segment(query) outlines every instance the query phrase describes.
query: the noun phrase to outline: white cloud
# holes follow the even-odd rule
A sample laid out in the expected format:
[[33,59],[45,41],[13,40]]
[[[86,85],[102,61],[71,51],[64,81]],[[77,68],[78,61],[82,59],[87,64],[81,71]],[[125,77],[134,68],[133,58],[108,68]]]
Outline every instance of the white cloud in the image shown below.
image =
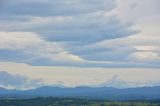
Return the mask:
[[101,85],[102,86],[110,87],[119,88],[127,88],[131,86],[125,81],[119,78],[118,79],[118,75],[114,75],[111,79],[107,80],[106,82]]
[[118,14],[119,18],[120,16],[122,20],[127,21],[133,21],[131,22],[135,21],[134,22],[138,21],[142,21],[149,17],[158,16],[159,14],[159,0],[140,0],[142,1],[136,0],[124,0],[123,2],[120,0],[118,0],[117,4],[117,8],[114,11],[114,13]]
[[132,61],[136,60],[134,61],[145,62],[159,62],[160,60],[160,54],[155,52],[134,52],[136,53],[132,53],[129,57],[130,60]]
[[33,48],[40,45],[43,41],[37,34],[28,32],[0,32],[0,49],[14,49],[14,50],[18,49]]
[[135,46],[135,48],[139,51],[159,51],[160,49],[160,48],[157,44],[157,46],[149,46],[145,45],[147,46]]
[[[79,57],[74,55],[64,50],[62,46],[57,44],[54,42],[48,42],[44,40],[38,35],[34,33],[26,32],[0,32],[0,49],[3,50],[8,50],[15,51],[20,50],[17,52],[22,53],[29,55],[31,59],[46,58],[52,61],[71,61],[82,61],[84,60]],[[23,58],[25,62],[25,60],[27,58]]]

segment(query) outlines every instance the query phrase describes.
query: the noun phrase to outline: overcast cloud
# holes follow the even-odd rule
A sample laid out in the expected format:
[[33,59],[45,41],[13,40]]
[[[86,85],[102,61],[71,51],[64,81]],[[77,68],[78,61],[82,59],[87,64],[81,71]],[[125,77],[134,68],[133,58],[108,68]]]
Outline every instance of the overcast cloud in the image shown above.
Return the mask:
[[53,0],[0,0],[0,62],[7,62],[28,64],[32,66],[46,66],[74,67],[79,68],[83,67],[96,68],[98,67],[103,68],[150,68],[151,70],[155,68],[160,69],[160,22],[160,11],[159,0],[124,0],[123,2],[119,0]]

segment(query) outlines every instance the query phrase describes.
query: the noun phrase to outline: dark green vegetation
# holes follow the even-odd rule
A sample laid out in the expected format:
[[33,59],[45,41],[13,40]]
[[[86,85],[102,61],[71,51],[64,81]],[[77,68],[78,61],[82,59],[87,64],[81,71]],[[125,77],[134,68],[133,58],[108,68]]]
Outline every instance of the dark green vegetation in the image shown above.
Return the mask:
[[28,99],[1,99],[0,102],[0,106],[160,106],[160,101],[137,101],[139,102],[134,101],[130,102],[113,102],[101,100],[84,99],[70,98],[51,98],[53,97],[42,98],[38,97],[40,98]]

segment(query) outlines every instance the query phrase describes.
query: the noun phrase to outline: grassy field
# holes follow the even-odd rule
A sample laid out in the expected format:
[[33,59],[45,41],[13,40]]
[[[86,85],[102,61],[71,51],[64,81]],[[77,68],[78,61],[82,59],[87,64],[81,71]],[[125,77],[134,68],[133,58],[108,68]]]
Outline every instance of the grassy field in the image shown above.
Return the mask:
[[144,101],[146,102],[142,101],[144,102],[141,101],[137,102],[115,102],[105,101],[97,100],[85,99],[69,98],[54,98],[48,97],[50,98],[41,98],[25,99],[1,99],[0,102],[0,106],[160,106],[160,102],[155,102],[149,101],[151,102]]

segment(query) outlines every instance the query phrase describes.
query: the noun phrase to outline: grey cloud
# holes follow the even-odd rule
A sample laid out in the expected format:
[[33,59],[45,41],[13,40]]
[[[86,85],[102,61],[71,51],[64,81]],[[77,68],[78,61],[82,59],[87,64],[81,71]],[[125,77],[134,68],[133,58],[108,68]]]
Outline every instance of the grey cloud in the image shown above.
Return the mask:
[[3,6],[1,10],[1,11],[3,15],[12,15],[10,14],[19,15],[26,15],[41,16],[45,16],[62,15],[60,16],[67,15],[75,15],[80,14],[93,12],[100,11],[106,10],[104,11],[109,11],[116,7],[116,0],[100,0],[102,1],[96,0],[60,0],[24,0],[17,0],[9,1],[11,0],[6,0],[3,2]]
[[28,55],[18,50],[0,50],[0,61],[7,61],[14,62],[15,61],[21,63],[19,62],[23,62],[27,63],[27,61],[28,61],[34,57],[35,56],[29,55]]
[[107,16],[102,13],[98,13],[96,14],[92,14],[76,16],[66,17],[59,17],[43,18],[41,19],[46,21],[40,21],[34,22],[34,20],[26,21],[22,22],[20,21],[6,21],[0,22],[4,25],[2,26],[0,26],[1,30],[10,31],[22,31],[35,32],[39,34],[45,39],[50,41],[61,42],[65,42],[70,43],[83,45],[86,44],[98,42],[108,39],[112,39],[124,37],[132,35],[138,32],[134,30],[132,30],[129,28],[133,25],[129,24],[123,23],[115,16]]
[[98,42],[103,40],[110,39],[118,38],[132,35],[133,34],[137,33],[138,32],[130,29],[131,25],[129,24],[122,23],[116,16],[108,16],[104,14],[111,12],[110,11],[116,7],[116,0],[100,0],[102,1],[96,0],[68,0],[64,1],[64,0],[53,1],[49,0],[45,1],[39,0],[22,0],[24,1],[18,0],[10,1],[6,0],[3,5],[1,11],[1,17],[0,15],[1,20],[0,23],[4,26],[0,26],[1,31],[14,31],[35,32],[39,34],[44,38],[47,40],[51,41],[60,42],[72,42],[74,46],[74,44],[85,44]]
[[[42,57],[36,58],[32,55],[25,54],[21,51],[14,51],[14,55],[11,57],[2,53],[5,56],[0,60],[6,60],[26,63],[34,65],[50,65],[73,66],[80,66],[93,67],[91,66],[102,67],[133,67],[135,64],[125,62],[125,56],[129,54],[132,51],[125,52],[117,50],[117,48],[111,48],[87,47],[87,45],[94,44],[100,41],[113,39],[130,36],[139,32],[131,29],[132,24],[128,23],[124,23],[119,19],[115,16],[107,15],[110,11],[116,7],[116,0],[100,0],[102,1],[96,0],[62,0],[54,1],[48,0],[44,1],[40,0],[15,0],[11,1],[7,0],[3,4],[1,10],[2,14],[0,17],[0,31],[13,32],[32,32],[36,33],[48,42],[55,42],[61,44],[65,44],[64,49],[69,52],[85,59],[85,63],[81,63],[59,62],[51,61]],[[112,61],[112,63],[108,63],[108,61]],[[7,52],[13,53],[10,51],[5,51]],[[107,61],[104,64],[103,61]],[[94,62],[97,61],[97,63]]]
[[105,44],[103,48],[103,46],[93,45],[95,46],[86,46],[85,48],[85,45],[82,49],[82,47],[74,47],[69,49],[70,52],[76,55],[78,55],[83,58],[90,61],[117,61],[115,62],[122,61],[120,62],[125,61],[127,60],[129,55],[137,50],[135,48],[127,47],[129,46],[118,47],[120,46],[115,47],[109,46],[111,47],[105,47]]
[[[74,17],[73,20],[70,21],[61,25],[53,26],[48,25],[54,30],[52,32],[46,33],[46,31],[40,30],[42,31],[38,31],[46,36],[43,37],[45,38],[52,41],[69,41],[74,43],[81,44],[93,43],[101,41],[108,39],[120,38],[121,37],[129,36],[133,34],[137,33],[137,31],[130,30],[130,24],[124,24],[119,21],[116,17],[112,16],[103,16],[103,14],[97,14],[99,15],[94,15],[82,16]],[[47,26],[42,27],[45,29],[45,28],[49,28],[47,24]]]
[[16,74],[14,75],[15,74],[11,74],[9,73],[4,71],[0,71],[0,86],[7,87],[11,87],[19,89],[24,89],[32,87],[36,87],[41,86],[42,82],[42,80],[40,79],[35,79],[33,80],[25,76]]

